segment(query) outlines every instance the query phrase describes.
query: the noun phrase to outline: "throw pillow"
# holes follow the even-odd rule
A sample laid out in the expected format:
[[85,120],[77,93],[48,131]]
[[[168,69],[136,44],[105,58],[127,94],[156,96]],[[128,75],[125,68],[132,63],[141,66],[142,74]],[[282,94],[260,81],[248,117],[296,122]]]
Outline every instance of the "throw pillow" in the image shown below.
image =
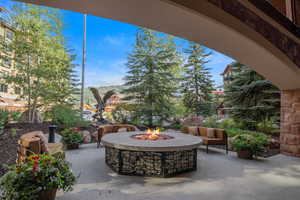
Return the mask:
[[192,127],[188,127],[188,133],[191,135],[198,136],[198,128],[195,126],[190,126]]
[[215,129],[211,128],[208,128],[207,131],[207,137],[210,138],[215,138]]

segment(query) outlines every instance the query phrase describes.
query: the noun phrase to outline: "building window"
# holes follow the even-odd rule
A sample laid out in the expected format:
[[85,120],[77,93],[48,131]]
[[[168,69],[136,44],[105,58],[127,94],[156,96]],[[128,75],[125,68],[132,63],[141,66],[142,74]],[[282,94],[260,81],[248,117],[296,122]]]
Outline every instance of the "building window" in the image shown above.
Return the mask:
[[13,40],[13,32],[9,30],[6,30],[5,34],[5,38],[9,40]]
[[4,58],[3,62],[3,66],[9,68],[10,68],[12,64],[12,60],[10,59]]
[[7,45],[9,44],[4,44],[4,53],[6,53],[8,55],[12,55],[12,50],[11,46]]
[[0,84],[0,92],[7,93],[8,91],[8,86],[5,84]]
[[20,95],[21,93],[21,88],[15,88],[15,94]]
[[0,70],[0,77],[3,77],[8,75],[8,72],[3,70]]

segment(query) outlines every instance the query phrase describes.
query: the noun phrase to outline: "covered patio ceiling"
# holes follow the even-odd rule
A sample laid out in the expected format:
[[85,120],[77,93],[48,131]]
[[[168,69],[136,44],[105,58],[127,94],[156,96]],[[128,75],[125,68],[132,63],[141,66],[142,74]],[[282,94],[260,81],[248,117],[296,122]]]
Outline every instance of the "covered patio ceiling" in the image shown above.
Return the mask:
[[[261,35],[250,27],[245,25],[243,22],[215,6],[208,0],[199,1],[187,0],[109,0],[90,0],[86,1],[78,0],[19,0],[24,2],[64,9],[120,21],[149,28],[170,34],[203,44],[204,45],[227,55],[257,71],[283,90],[300,89],[300,68],[292,62],[292,60]],[[249,6],[246,1],[237,1],[249,7],[249,9],[259,12],[254,7]],[[271,21],[276,26],[278,25],[278,29],[283,30],[279,25]],[[88,31],[92,31],[92,27],[88,27]],[[260,16],[268,18],[260,13]]]

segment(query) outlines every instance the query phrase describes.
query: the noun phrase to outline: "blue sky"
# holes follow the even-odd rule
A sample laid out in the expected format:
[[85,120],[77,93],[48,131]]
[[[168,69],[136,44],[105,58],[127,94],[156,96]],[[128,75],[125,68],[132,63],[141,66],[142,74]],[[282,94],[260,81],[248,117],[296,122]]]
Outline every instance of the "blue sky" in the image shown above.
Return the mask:
[[[85,78],[87,87],[92,86],[118,85],[123,83],[123,77],[125,76],[127,69],[125,65],[128,53],[131,51],[133,46],[137,27],[132,25],[116,21],[88,15],[87,20],[87,49],[86,76]],[[74,49],[74,52],[77,56],[75,63],[81,65],[82,55],[82,44],[83,22],[83,14],[67,11],[62,11],[64,16],[65,26],[64,34],[67,39],[68,48]],[[219,75],[229,63],[233,62],[234,60],[216,51],[210,50],[212,51],[211,62],[207,65],[212,69],[211,71],[214,80],[217,86],[222,84],[222,77]],[[0,6],[7,7],[13,3],[11,0],[0,0]],[[187,41],[177,38],[177,44],[183,47],[187,45]],[[80,66],[76,68],[79,76],[81,72]]]

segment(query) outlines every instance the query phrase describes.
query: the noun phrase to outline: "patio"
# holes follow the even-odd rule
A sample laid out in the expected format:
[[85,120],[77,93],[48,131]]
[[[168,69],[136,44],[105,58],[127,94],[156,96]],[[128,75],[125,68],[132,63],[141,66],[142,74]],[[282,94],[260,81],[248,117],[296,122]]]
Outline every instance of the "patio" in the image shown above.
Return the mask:
[[202,149],[198,151],[198,171],[193,172],[181,175],[174,178],[149,178],[130,176],[124,176],[118,175],[110,170],[105,163],[105,159],[104,148],[97,149],[95,144],[82,145],[79,150],[67,151],[67,159],[72,163],[75,174],[80,176],[73,192],[63,194],[60,191],[57,196],[58,200],[126,200],[152,200],[156,199],[169,200],[200,200],[212,199],[245,200],[261,199],[259,200],[294,199],[299,198],[300,176],[300,171],[299,158],[278,155],[267,159],[251,160],[242,160],[237,158],[235,153],[231,152],[226,156],[222,150],[212,149],[207,155]]

